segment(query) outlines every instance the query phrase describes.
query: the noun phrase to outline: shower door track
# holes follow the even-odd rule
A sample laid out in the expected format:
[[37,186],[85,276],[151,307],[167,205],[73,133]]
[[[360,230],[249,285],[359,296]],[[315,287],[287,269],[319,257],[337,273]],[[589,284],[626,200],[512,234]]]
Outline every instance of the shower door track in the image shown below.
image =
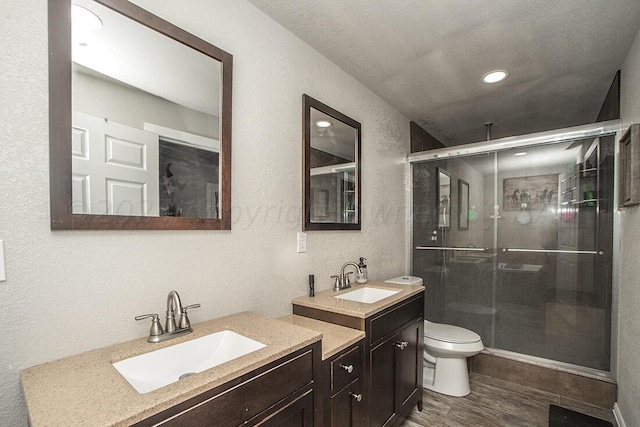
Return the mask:
[[409,163],[419,162],[430,160],[443,159],[461,157],[495,151],[503,151],[513,148],[566,142],[571,140],[592,138],[617,133],[620,137],[622,128],[622,120],[612,120],[610,121],[602,122],[578,126],[557,130],[548,131],[525,135],[509,137],[467,144],[436,149],[409,154],[407,157]]

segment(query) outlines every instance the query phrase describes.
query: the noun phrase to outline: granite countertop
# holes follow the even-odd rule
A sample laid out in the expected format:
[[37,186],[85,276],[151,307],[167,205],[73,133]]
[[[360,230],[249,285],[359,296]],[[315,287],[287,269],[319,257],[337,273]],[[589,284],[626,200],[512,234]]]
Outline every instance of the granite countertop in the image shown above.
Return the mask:
[[325,360],[364,338],[366,332],[358,330],[298,315],[289,315],[280,319],[280,320],[318,332],[322,333],[322,360]]
[[[140,421],[210,389],[228,382],[290,353],[322,339],[321,333],[294,324],[248,312],[244,312],[193,325],[194,332],[186,336],[155,344],[146,343],[146,337],[87,352],[29,368],[21,372],[21,381],[32,427],[59,425],[82,425],[125,426]],[[140,394],[113,368],[112,363],[134,356],[173,345],[223,330],[230,330],[263,343],[266,347],[195,375],[145,394]]]
[[[425,286],[419,285],[394,284],[383,282],[371,281],[365,284],[355,284],[349,289],[339,291],[327,290],[316,293],[314,297],[302,296],[292,299],[292,304],[347,315],[364,319],[416,294],[423,292]],[[369,287],[393,290],[398,290],[399,292],[391,296],[374,303],[363,303],[336,298],[334,296],[344,294],[364,287]]]

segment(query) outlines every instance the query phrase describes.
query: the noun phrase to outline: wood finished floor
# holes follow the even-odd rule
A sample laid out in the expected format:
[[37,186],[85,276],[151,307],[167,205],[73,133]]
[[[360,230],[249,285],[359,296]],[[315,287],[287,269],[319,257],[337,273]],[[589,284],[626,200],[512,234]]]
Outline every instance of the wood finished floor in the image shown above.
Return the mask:
[[452,397],[424,390],[423,412],[412,411],[409,417],[399,426],[404,427],[432,426],[477,427],[548,426],[548,414],[549,404],[554,404],[606,420],[616,426],[612,411],[600,408],[545,392],[483,375],[472,373],[470,379],[472,393],[465,397]]

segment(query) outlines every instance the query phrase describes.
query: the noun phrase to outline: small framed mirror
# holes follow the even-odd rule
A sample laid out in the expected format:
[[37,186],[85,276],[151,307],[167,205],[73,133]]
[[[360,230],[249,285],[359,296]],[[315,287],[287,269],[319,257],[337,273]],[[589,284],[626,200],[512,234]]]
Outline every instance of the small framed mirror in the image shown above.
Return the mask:
[[437,190],[438,212],[438,227],[448,229],[450,228],[451,220],[451,179],[449,174],[444,168],[438,168],[438,185]]
[[307,95],[303,95],[303,213],[304,217],[303,230],[361,230],[360,154],[361,150],[361,127],[360,123]]
[[49,0],[50,162],[51,229],[231,229],[231,119],[232,55],[168,22],[127,0]]

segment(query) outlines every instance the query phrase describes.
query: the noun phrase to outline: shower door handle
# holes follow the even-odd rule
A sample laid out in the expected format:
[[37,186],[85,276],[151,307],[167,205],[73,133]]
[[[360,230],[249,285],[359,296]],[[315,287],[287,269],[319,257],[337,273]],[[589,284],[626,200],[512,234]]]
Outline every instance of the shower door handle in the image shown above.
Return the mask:
[[537,253],[574,254],[588,254],[604,256],[604,251],[601,250],[597,251],[592,251],[570,250],[564,250],[542,249],[537,249],[515,248],[503,248],[501,252],[520,252]]
[[464,247],[449,247],[429,246],[416,246],[415,249],[418,250],[451,250],[456,251],[485,252],[489,251],[489,248]]

